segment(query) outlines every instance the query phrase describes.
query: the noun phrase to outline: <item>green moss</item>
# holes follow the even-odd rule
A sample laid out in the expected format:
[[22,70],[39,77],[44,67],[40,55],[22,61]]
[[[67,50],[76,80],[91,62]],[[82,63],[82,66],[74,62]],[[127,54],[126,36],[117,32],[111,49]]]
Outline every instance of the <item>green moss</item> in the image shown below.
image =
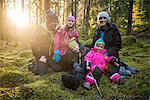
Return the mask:
[[[131,98],[136,96],[140,98],[140,99],[144,99],[141,97],[147,97],[148,93],[150,93],[149,84],[150,84],[149,80],[149,76],[150,68],[149,70],[150,59],[149,61],[150,55],[150,42],[146,40],[142,40],[136,39],[137,40],[133,42],[131,38],[132,37],[126,37],[125,41],[127,42],[126,45],[120,52],[120,58],[122,59],[130,65],[135,67],[142,71],[137,74],[132,76],[131,78],[127,79],[125,84],[121,85],[117,85],[110,82],[109,78],[104,75],[101,79],[99,84],[100,90],[102,93],[103,97],[99,96],[95,86],[92,87],[92,89],[88,91],[82,88],[82,85],[75,91],[68,89],[64,87],[61,81],[61,78],[62,74],[66,74],[66,72],[58,72],[56,73],[52,72],[45,75],[38,75],[36,76],[29,71],[28,72],[27,65],[31,62],[29,62],[33,57],[30,48],[28,48],[21,46],[7,46],[3,45],[3,48],[0,48],[0,82],[0,99],[3,100],[21,100],[25,99],[34,100],[84,100],[92,100],[96,99],[107,100],[111,100],[112,98],[117,99],[119,98],[124,99]],[[85,41],[81,40],[80,41],[85,44],[90,44],[92,41],[92,39],[89,39]],[[131,45],[128,44],[130,44],[128,40],[128,38],[132,41]]]
[[136,43],[136,37],[132,35],[127,35],[129,36],[123,36],[122,39],[122,43],[123,47],[126,46],[130,46]]

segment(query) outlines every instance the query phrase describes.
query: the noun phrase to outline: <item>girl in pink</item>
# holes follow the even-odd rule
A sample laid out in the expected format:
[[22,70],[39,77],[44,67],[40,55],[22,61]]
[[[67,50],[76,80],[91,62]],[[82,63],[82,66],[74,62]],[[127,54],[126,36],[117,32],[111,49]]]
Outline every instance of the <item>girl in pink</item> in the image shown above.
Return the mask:
[[[113,56],[109,56],[108,58],[106,49],[104,49],[104,46],[105,44],[102,38],[101,38],[99,39],[95,42],[94,48],[91,48],[91,49],[86,55],[84,58],[84,59],[86,63],[86,69],[89,70],[89,71],[85,78],[85,82],[83,83],[83,87],[87,89],[90,89],[90,86],[94,84],[95,82],[99,80],[105,69],[106,71],[107,67],[106,64],[107,62],[113,64],[117,66],[119,66],[119,64],[117,64],[114,57]],[[111,80],[115,82],[119,81],[120,77],[119,73],[114,73],[110,78]],[[91,74],[94,76],[93,78],[91,75]]]
[[[71,68],[70,66],[74,65],[73,64],[73,62],[77,62],[77,60],[75,61],[73,61],[73,59],[78,59],[77,57],[79,56],[75,53],[73,51],[77,52],[80,50],[78,50],[79,48],[78,42],[78,34],[76,30],[75,29],[75,17],[73,16],[68,16],[67,18],[66,25],[62,26],[57,30],[55,35],[54,36],[54,54],[53,59],[55,62],[55,64],[56,62],[59,66],[60,64],[63,70],[67,70]],[[78,48],[78,49],[75,49],[72,47],[76,47]],[[72,42],[70,47],[69,43],[70,45],[70,41],[71,42]],[[73,40],[74,42],[71,41]],[[76,45],[78,46],[75,46]]]

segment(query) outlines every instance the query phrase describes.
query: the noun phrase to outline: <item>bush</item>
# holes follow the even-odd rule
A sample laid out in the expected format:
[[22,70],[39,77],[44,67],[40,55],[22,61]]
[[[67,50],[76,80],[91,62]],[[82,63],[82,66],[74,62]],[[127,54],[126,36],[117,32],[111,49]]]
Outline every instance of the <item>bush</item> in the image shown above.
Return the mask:
[[92,39],[85,40],[81,40],[80,38],[79,42],[82,44],[92,44]]
[[122,39],[122,45],[125,46],[130,46],[136,43],[136,41],[137,41],[135,36],[131,35],[127,35],[129,36],[123,36]]

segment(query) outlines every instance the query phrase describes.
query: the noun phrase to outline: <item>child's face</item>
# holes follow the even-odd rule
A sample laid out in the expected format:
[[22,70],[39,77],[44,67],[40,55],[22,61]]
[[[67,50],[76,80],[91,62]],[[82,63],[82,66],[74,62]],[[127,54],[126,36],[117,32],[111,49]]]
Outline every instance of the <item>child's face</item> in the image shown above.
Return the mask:
[[104,45],[102,44],[97,44],[96,46],[96,50],[97,49],[100,51],[104,49]]
[[67,22],[68,27],[73,27],[75,22],[72,20],[68,19]]

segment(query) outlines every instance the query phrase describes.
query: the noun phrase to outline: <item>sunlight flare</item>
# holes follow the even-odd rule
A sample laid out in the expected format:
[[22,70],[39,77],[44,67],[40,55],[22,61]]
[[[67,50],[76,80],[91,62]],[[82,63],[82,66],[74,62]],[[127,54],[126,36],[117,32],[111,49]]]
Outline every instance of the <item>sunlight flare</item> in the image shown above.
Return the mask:
[[16,24],[17,27],[25,27],[29,25],[29,18],[27,14],[20,11],[16,11],[10,10],[9,14],[8,12],[8,17],[12,20],[14,24]]

